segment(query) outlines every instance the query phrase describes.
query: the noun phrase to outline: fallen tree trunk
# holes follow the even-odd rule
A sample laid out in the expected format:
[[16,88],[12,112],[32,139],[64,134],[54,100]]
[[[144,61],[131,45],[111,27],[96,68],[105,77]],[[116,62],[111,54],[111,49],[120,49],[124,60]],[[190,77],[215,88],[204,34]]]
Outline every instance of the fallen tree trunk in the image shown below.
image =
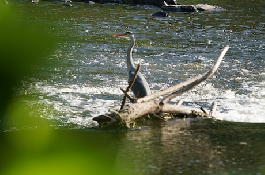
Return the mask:
[[[135,103],[131,103],[125,106],[124,107],[122,103],[122,108],[118,111],[114,111],[109,114],[101,115],[92,119],[98,123],[103,126],[113,126],[117,127],[122,126],[129,127],[131,123],[134,123],[135,119],[140,118],[147,115],[153,115],[168,114],[180,116],[185,117],[201,117],[214,118],[213,114],[216,109],[216,103],[213,103],[212,109],[208,115],[205,111],[206,110],[202,110],[203,112],[194,111],[181,106],[182,101],[177,105],[173,105],[168,103],[174,98],[184,93],[185,92],[190,90],[199,84],[212,76],[218,68],[225,54],[228,50],[230,46],[226,46],[223,50],[215,63],[212,68],[208,71],[184,82],[171,87],[162,91],[157,92],[148,96],[135,100]],[[124,91],[126,97],[128,96],[127,91]],[[156,99],[162,96],[166,96],[161,99]],[[139,69],[135,72],[137,73]],[[131,84],[128,86],[131,87]]]

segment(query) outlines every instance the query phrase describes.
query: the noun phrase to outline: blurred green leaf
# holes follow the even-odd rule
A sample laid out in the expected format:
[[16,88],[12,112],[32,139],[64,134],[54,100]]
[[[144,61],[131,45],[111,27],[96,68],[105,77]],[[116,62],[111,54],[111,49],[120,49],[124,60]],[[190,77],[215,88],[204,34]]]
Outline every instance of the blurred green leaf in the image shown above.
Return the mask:
[[10,6],[5,4],[1,0],[0,9],[0,70],[0,79],[1,83],[0,90],[0,111],[2,115],[10,99],[12,98],[14,85],[17,85],[22,78],[32,73],[32,68],[43,61],[45,61],[44,58],[49,54],[54,43],[54,38],[50,37],[51,36],[45,34],[45,26],[41,29],[36,27],[42,25],[30,25],[29,23],[25,23],[25,19],[16,14],[16,10],[12,9]]

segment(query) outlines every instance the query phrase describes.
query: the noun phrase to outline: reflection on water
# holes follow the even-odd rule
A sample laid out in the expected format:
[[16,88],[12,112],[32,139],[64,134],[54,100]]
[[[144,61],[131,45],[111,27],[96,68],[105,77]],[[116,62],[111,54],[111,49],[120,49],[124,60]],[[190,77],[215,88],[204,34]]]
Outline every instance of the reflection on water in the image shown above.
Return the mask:
[[261,174],[265,172],[265,153],[261,145],[264,144],[264,125],[257,125],[231,124],[224,122],[217,122],[194,120],[175,120],[165,124],[152,123],[151,130],[145,130],[135,131],[127,133],[119,150],[117,161],[117,165],[119,165],[119,169],[123,169],[128,174],[249,174]]
[[107,130],[59,129],[53,130],[44,126],[44,120],[38,120],[43,124],[37,129],[21,129],[20,131],[4,132],[0,132],[0,137],[1,141],[0,148],[1,157],[0,162],[0,173],[6,175],[14,174],[18,175],[23,174],[63,174],[69,175],[73,174],[84,175],[91,171],[92,174],[105,175],[111,174],[116,175],[146,175],[193,174],[216,174],[220,175],[241,174],[258,174],[260,175],[265,173],[265,155],[264,146],[265,142],[264,138],[265,128],[265,124],[239,123],[192,119],[185,119],[181,120],[172,120],[167,122],[155,121],[146,121],[145,124],[134,130],[127,131],[121,130]]

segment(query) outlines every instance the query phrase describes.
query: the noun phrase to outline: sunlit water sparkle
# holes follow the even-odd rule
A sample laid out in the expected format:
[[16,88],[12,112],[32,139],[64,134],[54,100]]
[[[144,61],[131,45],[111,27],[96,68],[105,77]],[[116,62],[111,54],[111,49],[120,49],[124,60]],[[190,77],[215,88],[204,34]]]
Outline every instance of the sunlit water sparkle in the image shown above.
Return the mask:
[[[118,88],[127,86],[127,81],[125,57],[129,40],[112,38],[112,34],[123,32],[129,30],[134,32],[136,37],[136,45],[133,56],[137,64],[140,60],[142,64],[141,70],[150,84],[152,91],[157,91],[171,86],[209,69],[221,52],[222,48],[226,45],[230,45],[230,48],[218,70],[214,76],[194,89],[173,100],[174,103],[183,98],[185,106],[197,109],[201,106],[208,110],[214,100],[218,105],[215,116],[219,119],[223,120],[241,122],[252,122],[265,123],[265,101],[265,65],[264,61],[265,47],[264,39],[265,24],[262,15],[257,17],[254,13],[249,12],[248,17],[241,11],[231,10],[227,12],[188,14],[172,14],[170,19],[153,19],[150,14],[157,12],[157,8],[148,6],[141,8],[123,5],[101,5],[89,6],[79,3],[77,8],[65,9],[45,1],[47,5],[45,15],[55,10],[61,16],[53,16],[55,25],[60,24],[60,28],[54,29],[63,39],[56,51],[49,59],[52,63],[47,63],[47,67],[38,69],[39,78],[33,80],[26,94],[40,94],[38,100],[28,102],[33,104],[40,103],[45,108],[51,108],[56,112],[42,115],[47,118],[62,119],[67,122],[89,127],[93,126],[92,117],[106,113],[112,108],[118,109],[122,98],[122,93]],[[40,16],[49,21],[49,17]],[[100,10],[106,11],[103,15]],[[234,6],[229,6],[230,10]]]

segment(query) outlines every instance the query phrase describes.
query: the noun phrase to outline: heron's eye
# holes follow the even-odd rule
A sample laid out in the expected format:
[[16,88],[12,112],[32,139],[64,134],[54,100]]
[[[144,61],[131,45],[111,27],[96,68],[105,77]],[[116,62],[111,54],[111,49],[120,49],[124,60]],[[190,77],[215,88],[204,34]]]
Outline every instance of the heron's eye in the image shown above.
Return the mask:
[[129,35],[133,34],[131,33],[133,32],[127,32],[124,34]]

